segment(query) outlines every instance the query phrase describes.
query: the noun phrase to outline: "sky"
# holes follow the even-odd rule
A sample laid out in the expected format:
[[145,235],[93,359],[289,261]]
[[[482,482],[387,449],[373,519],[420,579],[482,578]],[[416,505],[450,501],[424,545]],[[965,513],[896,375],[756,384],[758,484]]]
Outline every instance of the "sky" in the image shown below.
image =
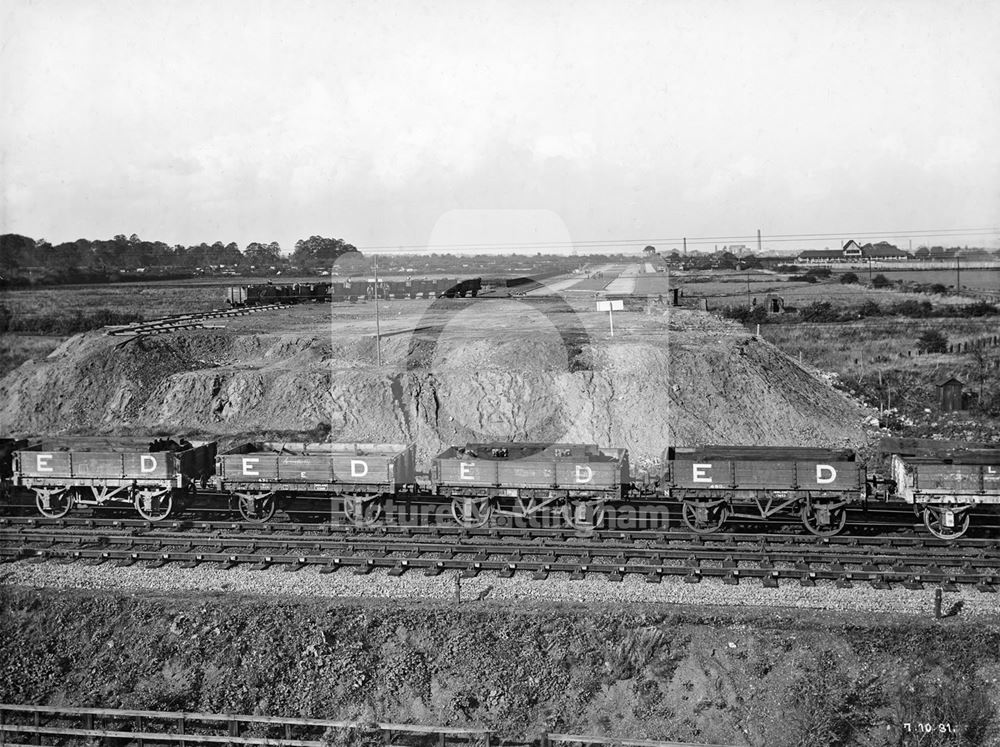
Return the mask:
[[388,252],[491,246],[523,251],[672,248],[685,236],[693,249],[762,240],[765,250],[836,246],[850,237],[927,244],[1000,246],[1000,3],[945,0],[787,2],[384,0],[310,2],[212,1],[0,0],[0,230],[58,242],[123,234],[175,243],[279,241],[286,252],[310,234],[341,238],[365,250]]

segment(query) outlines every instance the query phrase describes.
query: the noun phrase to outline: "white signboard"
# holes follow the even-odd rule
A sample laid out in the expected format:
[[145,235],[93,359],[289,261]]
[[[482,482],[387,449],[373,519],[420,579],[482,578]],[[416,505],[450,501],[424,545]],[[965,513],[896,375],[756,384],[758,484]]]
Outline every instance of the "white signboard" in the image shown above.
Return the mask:
[[610,301],[597,301],[597,311],[606,311],[623,310],[623,300],[612,300]]

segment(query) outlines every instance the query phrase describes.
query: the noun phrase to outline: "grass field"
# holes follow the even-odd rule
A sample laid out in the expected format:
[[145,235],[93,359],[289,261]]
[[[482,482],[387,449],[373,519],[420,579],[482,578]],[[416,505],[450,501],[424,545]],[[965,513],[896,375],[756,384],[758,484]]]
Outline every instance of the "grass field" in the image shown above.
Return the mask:
[[869,368],[875,363],[896,361],[916,348],[917,339],[926,330],[932,329],[942,332],[952,343],[983,336],[994,335],[1000,327],[1000,316],[974,319],[953,319],[947,318],[923,319],[873,318],[847,324],[763,324],[760,328],[761,336],[795,358],[799,358],[821,369],[840,372]]
[[[931,269],[933,270],[879,270],[878,273],[893,281],[899,280],[924,284],[941,284],[952,289],[956,284],[958,276],[955,270]],[[976,269],[961,271],[960,278],[962,287],[971,289],[1000,294],[1000,269]]]

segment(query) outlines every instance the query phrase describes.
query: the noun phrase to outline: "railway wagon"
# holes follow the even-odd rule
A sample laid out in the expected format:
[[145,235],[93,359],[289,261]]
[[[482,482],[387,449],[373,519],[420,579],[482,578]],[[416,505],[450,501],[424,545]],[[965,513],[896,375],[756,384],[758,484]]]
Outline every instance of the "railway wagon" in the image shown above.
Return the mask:
[[193,442],[160,439],[80,437],[45,441],[14,452],[13,483],[33,492],[39,513],[51,518],[62,518],[75,506],[114,507],[131,505],[145,520],[154,521],[165,519],[181,503],[184,496],[206,485],[213,472],[216,442]]
[[385,499],[403,492],[411,492],[416,483],[416,448],[413,444],[250,442],[238,446],[217,457],[215,482],[219,490],[229,493],[241,514],[247,521],[262,522],[271,519],[279,507],[288,507],[295,498],[306,499],[315,507],[316,499],[339,500],[345,517],[351,523],[361,526],[373,525],[382,515]]
[[797,511],[803,524],[810,532],[822,536],[831,536],[841,532],[846,523],[848,505],[867,499],[867,479],[865,467],[857,462],[855,452],[798,447],[755,447],[706,446],[698,448],[669,448],[665,450],[660,485],[667,499],[682,502],[682,521],[696,533],[710,533],[719,529],[728,518],[769,519],[779,513]]
[[623,500],[629,487],[629,463],[627,449],[603,448],[590,444],[474,443],[461,447],[453,446],[435,457],[431,464],[432,491],[438,496],[450,500],[452,516],[459,525],[472,528],[486,525],[493,515],[526,518],[545,512],[558,512],[567,525],[584,530],[594,529],[604,521],[606,503]]
[[925,526],[934,535],[943,539],[956,539],[964,535],[970,527],[972,511],[977,507],[987,505],[1000,506],[1000,449],[970,451],[956,451],[949,454],[936,456],[911,456],[896,454],[892,455],[891,464],[895,498],[912,505],[915,512],[922,515]]
[[25,448],[29,445],[26,440],[20,440],[9,438],[0,438],[0,500],[6,502],[10,495],[10,491],[12,486],[13,470],[13,458],[15,451]]

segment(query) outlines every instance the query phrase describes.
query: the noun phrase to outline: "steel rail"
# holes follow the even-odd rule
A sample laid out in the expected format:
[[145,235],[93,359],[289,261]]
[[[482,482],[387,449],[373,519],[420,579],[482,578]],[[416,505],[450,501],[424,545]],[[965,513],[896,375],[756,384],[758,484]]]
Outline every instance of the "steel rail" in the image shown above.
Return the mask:
[[980,552],[974,557],[954,551],[925,554],[886,551],[874,554],[869,547],[848,551],[832,546],[824,552],[776,552],[770,549],[739,551],[703,548],[641,548],[580,542],[574,545],[503,544],[380,541],[332,538],[324,542],[298,539],[206,537],[204,543],[194,543],[189,536],[96,536],[92,533],[48,531],[37,535],[0,532],[0,557],[9,560],[24,559],[105,562],[114,560],[124,567],[146,560],[155,568],[175,561],[191,567],[204,563],[219,563],[224,569],[247,564],[258,570],[280,565],[289,571],[319,565],[321,574],[348,567],[361,574],[384,568],[393,576],[420,569],[430,576],[452,570],[471,578],[483,571],[494,571],[506,578],[518,571],[529,572],[537,579],[546,579],[550,573],[569,573],[571,579],[597,573],[617,582],[630,574],[641,574],[650,582],[658,582],[665,576],[682,576],[691,583],[711,576],[733,583],[742,578],[760,578],[766,586],[776,586],[778,579],[793,579],[806,586],[825,579],[849,586],[852,581],[867,581],[877,588],[888,588],[891,583],[902,583],[909,588],[921,588],[922,583],[973,584],[983,591],[994,591],[1000,580],[1000,558]]
[[769,547],[792,546],[841,546],[908,547],[929,550],[937,548],[954,548],[1000,552],[1000,539],[965,537],[950,541],[928,536],[843,534],[831,537],[822,537],[806,534],[720,532],[708,535],[700,535],[684,530],[645,529],[577,531],[570,528],[502,527],[463,528],[456,525],[404,525],[380,524],[369,528],[341,523],[259,523],[225,520],[212,521],[187,519],[152,522],[143,519],[68,517],[57,519],[35,516],[0,516],[0,529],[23,528],[76,528],[101,531],[188,532],[192,534],[226,533],[252,536],[327,537],[335,535],[397,537],[473,538],[555,540],[570,542],[579,539],[598,542],[620,541],[630,543],[651,542],[660,545],[683,542],[696,546],[721,544],[732,546],[744,543],[754,543]]

